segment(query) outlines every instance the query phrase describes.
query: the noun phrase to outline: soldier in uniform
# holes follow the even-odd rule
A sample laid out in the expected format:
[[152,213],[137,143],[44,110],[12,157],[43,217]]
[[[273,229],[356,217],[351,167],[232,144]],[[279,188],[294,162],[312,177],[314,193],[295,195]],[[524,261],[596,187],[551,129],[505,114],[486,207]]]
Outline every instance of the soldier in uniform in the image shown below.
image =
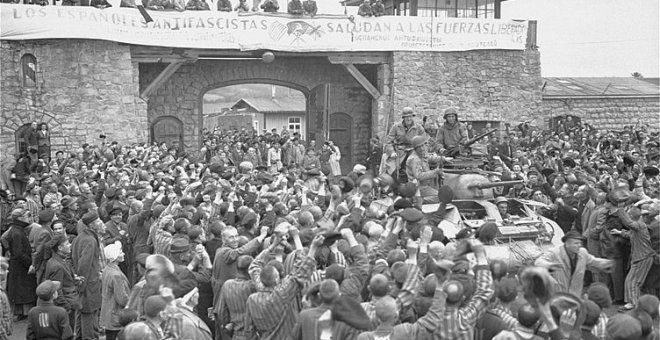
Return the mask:
[[[430,170],[429,167],[428,160],[426,159],[428,136],[417,136],[412,139],[412,153],[407,157],[405,165],[406,173],[409,181],[417,183],[424,203],[439,203],[438,190],[432,186],[434,180],[440,175],[442,175],[442,169],[438,168],[434,170]],[[402,168],[405,166],[402,163]]]
[[[423,126],[414,121],[415,114],[411,107],[404,107],[402,111],[402,122],[394,124],[391,128],[388,136],[386,145],[395,151],[397,158],[397,168],[398,168],[407,154],[406,150],[411,148],[411,140],[417,136],[423,136],[426,134]],[[405,166],[401,166],[401,171],[396,171],[395,174],[399,178],[399,172],[405,173]],[[401,181],[400,177],[398,180]]]
[[445,122],[438,130],[436,140],[438,148],[446,150],[446,156],[454,157],[460,154],[460,148],[468,139],[468,133],[465,124],[458,121],[457,112],[455,108],[448,108],[445,112],[444,116]]

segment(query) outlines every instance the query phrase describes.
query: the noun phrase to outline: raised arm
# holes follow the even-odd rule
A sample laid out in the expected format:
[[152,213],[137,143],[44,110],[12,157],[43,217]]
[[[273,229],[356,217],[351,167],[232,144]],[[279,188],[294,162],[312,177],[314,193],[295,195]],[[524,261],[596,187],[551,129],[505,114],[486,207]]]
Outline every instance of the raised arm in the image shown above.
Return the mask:
[[350,264],[346,270],[347,274],[344,280],[341,282],[340,289],[342,293],[351,297],[355,298],[359,301],[361,292],[364,284],[368,277],[369,271],[369,262],[362,245],[358,243],[351,229],[346,228],[341,230],[342,237],[349,243],[351,256],[354,262]]

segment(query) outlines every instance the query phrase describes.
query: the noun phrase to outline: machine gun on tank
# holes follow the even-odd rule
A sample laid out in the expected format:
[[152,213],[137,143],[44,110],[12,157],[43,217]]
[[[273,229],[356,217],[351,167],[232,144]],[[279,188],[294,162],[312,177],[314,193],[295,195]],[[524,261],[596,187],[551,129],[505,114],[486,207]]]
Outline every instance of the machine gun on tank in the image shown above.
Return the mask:
[[445,150],[444,155],[450,157],[457,157],[463,154],[469,154],[470,147],[474,144],[497,131],[497,129],[494,129],[478,135],[469,140],[462,144],[449,148]]

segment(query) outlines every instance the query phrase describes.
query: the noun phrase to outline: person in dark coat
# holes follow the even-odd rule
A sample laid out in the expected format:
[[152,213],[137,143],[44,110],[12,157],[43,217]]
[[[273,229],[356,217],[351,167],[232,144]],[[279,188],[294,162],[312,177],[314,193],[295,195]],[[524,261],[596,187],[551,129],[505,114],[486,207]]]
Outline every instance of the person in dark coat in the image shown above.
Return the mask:
[[[36,122],[32,122],[29,128],[26,129],[22,136],[27,147],[27,150],[30,154],[31,159],[36,161],[38,154],[38,127]],[[35,151],[31,153],[30,151]]]
[[73,334],[65,308],[54,306],[54,301],[58,296],[58,290],[61,286],[60,282],[47,280],[37,286],[36,293],[39,297],[38,305],[30,310],[28,317],[28,322],[26,336],[26,340],[47,339],[54,339],[69,340],[73,339]]
[[287,11],[289,14],[296,15],[302,15],[304,12],[302,4],[300,0],[292,0],[288,2]]
[[122,243],[126,261],[119,263],[119,267],[124,274],[128,276],[128,272],[129,262],[132,262],[132,246],[128,237],[128,228],[126,224],[122,222],[123,214],[122,208],[115,207],[109,212],[110,220],[105,223],[105,234],[102,236],[103,240],[103,246],[114,244],[117,240]]
[[105,225],[100,219],[96,212],[91,212],[84,215],[82,219],[85,227],[80,230],[79,234],[75,239],[72,246],[72,260],[75,274],[84,278],[80,286],[81,304],[81,308],[76,315],[76,334],[79,334],[83,340],[90,339],[97,339],[99,332],[99,313],[101,305],[101,295],[102,284],[100,274],[105,261],[101,245],[102,243],[101,238],[105,233]]
[[3,248],[9,253],[9,271],[7,279],[7,292],[11,303],[14,307],[14,313],[19,319],[27,317],[28,311],[36,304],[36,300],[35,290],[37,286],[36,281],[36,275],[27,273],[32,263],[31,249],[26,228],[30,223],[30,215],[28,210],[18,208],[11,212],[12,224],[3,239]]
[[41,123],[38,132],[37,130],[38,144],[38,157],[47,161],[48,163],[50,160],[50,132],[46,123]]
[[23,153],[19,155],[18,154],[16,163],[12,169],[11,177],[11,181],[13,188],[14,193],[17,195],[22,195],[25,193],[28,182],[30,177],[31,171],[32,161],[30,157],[28,157],[27,153]]
[[47,260],[46,248],[46,244],[52,239],[53,233],[51,226],[54,219],[55,213],[53,210],[47,209],[39,212],[39,225],[33,225],[30,231],[29,238],[32,250],[32,264],[29,270],[29,273],[36,273],[37,283],[41,283],[42,282]]
[[75,317],[76,311],[80,309],[80,305],[79,296],[77,288],[77,277],[74,272],[70,262],[65,259],[71,254],[71,244],[65,235],[55,235],[49,242],[47,247],[51,253],[51,257],[46,264],[46,268],[44,274],[44,280],[59,281],[61,285],[59,296],[54,301],[55,305],[65,308],[69,315],[69,321],[71,325],[75,325]]
[[307,1],[303,2],[303,6],[304,14],[313,17],[316,15],[318,10],[317,7],[316,1],[312,0],[305,0]]

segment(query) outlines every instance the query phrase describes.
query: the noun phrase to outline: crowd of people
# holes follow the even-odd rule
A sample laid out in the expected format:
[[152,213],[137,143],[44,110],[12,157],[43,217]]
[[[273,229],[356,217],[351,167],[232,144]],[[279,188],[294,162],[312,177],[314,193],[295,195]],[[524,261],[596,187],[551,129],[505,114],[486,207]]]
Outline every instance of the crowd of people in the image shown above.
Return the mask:
[[[148,22],[152,20],[144,9],[159,11],[207,11],[212,9],[205,0],[143,0],[139,1],[131,0],[121,0],[118,2],[111,0],[62,0],[60,4],[57,2],[61,0],[52,0],[52,4],[50,0],[23,0],[23,4],[32,4],[44,6],[53,5],[70,6],[90,6],[102,9],[116,6],[130,8],[139,8]],[[237,12],[241,13],[261,11],[265,13],[278,13],[280,9],[279,4],[277,0],[264,0],[263,4],[260,0],[253,0],[251,4],[247,4],[247,0],[240,0],[234,4],[229,0],[217,0],[216,11],[227,12]],[[313,17],[318,13],[318,8],[315,0],[289,0],[287,4],[286,13],[295,16],[306,16]],[[384,8],[380,0],[375,0],[373,12],[369,6],[369,15],[359,14],[365,16],[378,15],[376,16],[384,15]],[[20,3],[22,0],[6,0],[1,2]],[[361,13],[368,13],[364,11]]]
[[[32,143],[24,153],[2,164],[1,189],[0,340],[11,337],[14,322],[27,319],[27,339],[116,339],[299,339],[303,340],[448,339],[660,339],[660,209],[658,173],[658,132],[639,126],[604,133],[570,120],[549,131],[538,130],[527,123],[478,136],[451,108],[440,117],[416,123],[413,108],[403,108],[402,121],[394,124],[382,140],[373,138],[368,158],[347,172],[340,169],[341,150],[330,141],[319,144],[287,130],[258,133],[249,129],[205,131],[202,149],[191,154],[167,143],[123,145],[100,138],[98,145],[83,144],[79,150],[30,157]],[[445,209],[423,214],[424,203],[451,202],[451,191],[443,183],[445,169],[465,159],[481,161],[477,170],[492,181],[518,181],[514,186],[493,188],[501,220],[510,218],[506,196],[536,201],[541,214],[556,221],[565,233],[561,243],[522,268],[489,258],[486,248],[493,223],[487,222],[475,231],[467,227],[450,240],[439,226]]]

